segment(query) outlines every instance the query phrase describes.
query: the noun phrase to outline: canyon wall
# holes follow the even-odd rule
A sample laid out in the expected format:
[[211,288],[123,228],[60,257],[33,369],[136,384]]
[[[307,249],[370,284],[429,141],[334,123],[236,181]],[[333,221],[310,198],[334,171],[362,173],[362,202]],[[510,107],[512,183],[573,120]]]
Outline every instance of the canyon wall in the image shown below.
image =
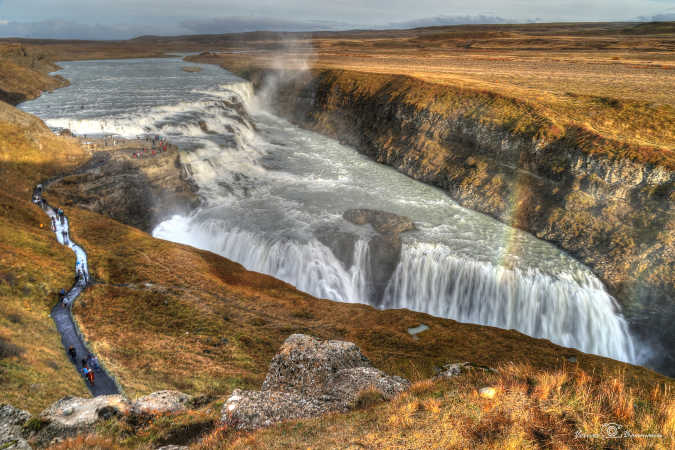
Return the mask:
[[577,125],[560,125],[524,102],[494,94],[427,83],[410,77],[330,70],[298,72],[246,68],[237,73],[252,81],[258,92],[277,113],[298,125],[325,134],[355,148],[377,161],[391,166],[413,178],[439,187],[464,206],[489,215],[507,224],[527,231],[560,247],[592,268],[620,303],[635,333],[650,344],[655,351],[651,365],[671,373],[675,367],[671,344],[675,342],[674,273],[675,221],[673,217],[674,188],[673,161],[657,150],[608,140]]

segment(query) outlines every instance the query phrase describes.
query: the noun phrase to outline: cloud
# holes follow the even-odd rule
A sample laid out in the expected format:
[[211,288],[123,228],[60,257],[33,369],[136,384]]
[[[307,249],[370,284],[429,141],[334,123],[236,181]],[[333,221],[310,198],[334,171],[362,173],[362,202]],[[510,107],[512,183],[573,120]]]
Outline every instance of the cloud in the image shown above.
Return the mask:
[[85,24],[64,20],[48,20],[37,22],[0,21],[0,37],[32,38],[37,39],[72,39],[95,40],[120,40],[127,39],[144,34],[165,34],[169,33],[178,34],[182,30],[175,27],[135,25],[115,25]]
[[639,16],[638,20],[646,22],[666,22],[675,21],[675,12],[673,13],[663,13],[648,17],[646,16]]
[[462,16],[439,15],[439,16],[425,18],[399,22],[391,22],[385,26],[389,28],[403,29],[454,25],[477,24],[493,24],[516,23],[500,17],[494,16],[478,15],[472,16],[468,15]]
[[283,31],[287,32],[300,31],[308,31],[331,30],[346,29],[351,27],[349,24],[337,22],[319,20],[315,21],[278,19],[274,18],[260,17],[224,17],[205,20],[189,20],[181,22],[181,25],[192,33],[203,34],[213,34],[234,33],[256,31]]

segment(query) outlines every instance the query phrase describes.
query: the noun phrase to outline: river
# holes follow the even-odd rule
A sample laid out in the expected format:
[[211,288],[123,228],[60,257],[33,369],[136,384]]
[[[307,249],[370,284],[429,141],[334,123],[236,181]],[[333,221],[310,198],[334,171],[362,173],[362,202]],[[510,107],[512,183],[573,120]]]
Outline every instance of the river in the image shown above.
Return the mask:
[[[58,73],[71,81],[71,85],[22,104],[20,108],[41,118],[53,129],[69,128],[73,133],[90,135],[115,134],[130,138],[148,133],[162,135],[181,147],[181,159],[189,168],[205,202],[188,216],[175,216],[156,226],[153,236],[212,251],[244,265],[247,269],[269,274],[313,295],[338,301],[370,303],[379,308],[406,308],[460,321],[514,329],[558,344],[628,362],[639,363],[640,357],[617,304],[589,269],[550,244],[479,213],[461,207],[440,190],[411,179],[331,139],[297,127],[272,114],[253,93],[250,84],[218,67],[201,64],[202,72],[188,73],[181,69],[188,65],[179,58],[65,62]],[[416,230],[403,233],[401,256],[383,292],[374,295],[368,242],[376,235],[371,226],[357,226],[343,219],[344,211],[354,208],[367,208],[406,216],[414,221]],[[325,242],[330,236],[345,232],[357,237],[348,251],[348,258],[336,256]]]

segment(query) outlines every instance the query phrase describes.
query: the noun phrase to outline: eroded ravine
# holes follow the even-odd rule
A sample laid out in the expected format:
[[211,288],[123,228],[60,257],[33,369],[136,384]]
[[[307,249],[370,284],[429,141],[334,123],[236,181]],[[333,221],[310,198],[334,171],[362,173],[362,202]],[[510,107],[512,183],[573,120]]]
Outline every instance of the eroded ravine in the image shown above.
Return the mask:
[[[180,214],[160,224],[153,232],[154,236],[206,249],[243,264],[247,269],[267,273],[316,296],[342,301],[370,303],[381,308],[409,308],[463,321],[516,329],[567,346],[625,361],[638,362],[640,357],[614,300],[587,268],[546,242],[457,205],[440,190],[421,183],[374,162],[334,140],[298,128],[273,115],[255,102],[250,85],[208,65],[198,74],[185,74],[181,61],[166,59],[128,62],[66,63],[63,75],[72,80],[72,86],[23,105],[55,128],[68,128],[77,134],[115,133],[131,139],[143,134],[167,136],[185,150],[179,158],[199,190],[203,203],[190,214]],[[409,218],[415,225],[395,238],[377,230],[373,220],[358,224],[346,218],[354,208]]]

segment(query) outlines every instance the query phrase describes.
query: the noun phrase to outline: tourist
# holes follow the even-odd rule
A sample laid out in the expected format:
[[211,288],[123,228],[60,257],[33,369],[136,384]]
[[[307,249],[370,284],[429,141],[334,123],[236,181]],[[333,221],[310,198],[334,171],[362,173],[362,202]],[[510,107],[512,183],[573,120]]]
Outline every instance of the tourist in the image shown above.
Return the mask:
[[76,359],[76,352],[75,348],[71,345],[68,349],[68,353],[73,361],[77,360]]
[[68,240],[68,232],[65,230],[63,230],[62,233],[63,241],[63,245],[69,245]]
[[55,217],[53,216],[51,216],[51,227],[53,232],[56,232],[56,224]]
[[86,362],[83,358],[82,363],[82,373],[84,377],[88,380],[91,385],[94,385],[94,374],[92,370],[87,367]]

